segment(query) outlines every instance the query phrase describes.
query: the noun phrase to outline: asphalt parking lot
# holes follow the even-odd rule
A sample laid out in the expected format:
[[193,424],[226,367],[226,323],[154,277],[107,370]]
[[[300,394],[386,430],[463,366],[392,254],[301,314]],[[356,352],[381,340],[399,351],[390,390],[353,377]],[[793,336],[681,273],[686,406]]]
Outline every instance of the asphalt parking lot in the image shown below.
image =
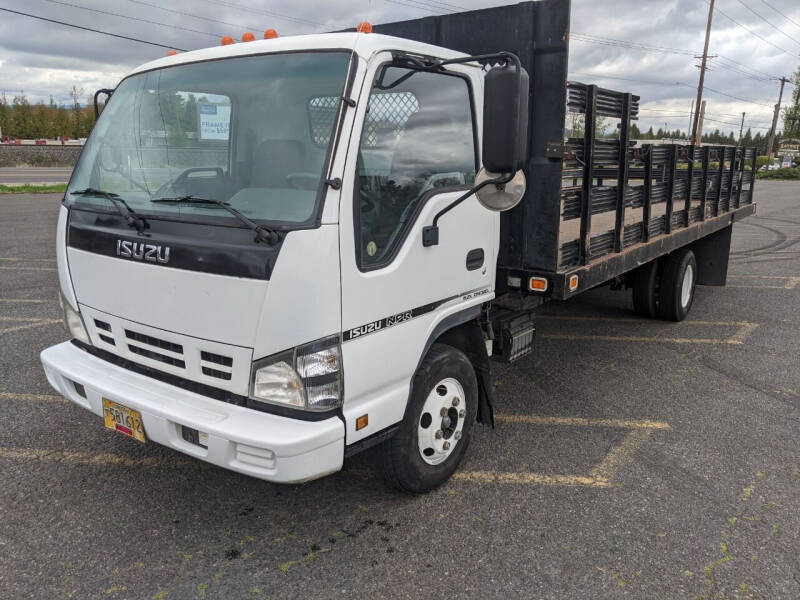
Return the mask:
[[635,318],[629,294],[599,288],[567,303],[547,305],[539,320],[535,352],[522,361],[495,369],[497,428],[480,427],[458,476],[442,488],[426,496],[400,495],[385,487],[367,459],[356,458],[338,475],[299,486],[278,486],[215,468],[153,444],[142,445],[105,429],[100,419],[52,394],[38,362],[39,350],[66,338],[56,297],[55,232],[59,195],[0,195],[0,598],[128,598],[135,599],[323,597],[730,598],[800,598],[800,204],[800,183],[759,181],[757,187],[758,214],[735,226],[728,288],[699,288],[689,320],[676,324]]

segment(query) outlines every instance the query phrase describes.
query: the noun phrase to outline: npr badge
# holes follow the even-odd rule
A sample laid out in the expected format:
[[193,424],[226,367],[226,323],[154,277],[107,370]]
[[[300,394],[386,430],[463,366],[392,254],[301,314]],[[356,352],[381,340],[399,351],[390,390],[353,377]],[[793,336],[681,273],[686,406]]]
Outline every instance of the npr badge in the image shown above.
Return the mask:
[[366,246],[366,250],[367,254],[371,257],[375,255],[377,251],[377,246],[375,242],[374,241],[370,241]]

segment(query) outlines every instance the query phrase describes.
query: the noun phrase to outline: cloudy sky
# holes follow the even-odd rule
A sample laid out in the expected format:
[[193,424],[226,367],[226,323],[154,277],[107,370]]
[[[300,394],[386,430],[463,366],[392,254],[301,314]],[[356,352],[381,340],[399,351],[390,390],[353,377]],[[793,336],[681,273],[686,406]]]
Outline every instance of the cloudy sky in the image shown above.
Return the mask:
[[[573,0],[570,53],[570,78],[641,95],[641,125],[687,129],[699,73],[693,53],[701,53],[708,9],[707,0]],[[195,49],[217,44],[221,34],[240,36],[246,29],[258,33],[271,26],[284,35],[320,32],[351,26],[362,20],[380,23],[508,3],[489,0],[267,0],[11,0],[0,0],[0,7],[185,49]],[[710,48],[715,57],[706,79],[707,119],[705,129],[738,130],[742,112],[746,112],[745,125],[766,133],[779,90],[778,76],[791,76],[800,64],[800,0],[716,0]],[[104,36],[7,12],[0,12],[0,89],[13,96],[23,90],[32,101],[46,100],[52,95],[58,103],[66,102],[73,84],[87,93],[101,87],[113,87],[131,67],[165,54],[165,48]],[[788,84],[783,104],[795,89]]]

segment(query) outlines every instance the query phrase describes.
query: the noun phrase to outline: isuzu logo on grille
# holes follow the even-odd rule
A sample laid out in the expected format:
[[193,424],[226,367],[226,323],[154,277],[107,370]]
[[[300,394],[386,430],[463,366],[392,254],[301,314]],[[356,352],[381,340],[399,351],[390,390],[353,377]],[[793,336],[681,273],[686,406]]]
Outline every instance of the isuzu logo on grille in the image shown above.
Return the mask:
[[169,263],[170,247],[123,240],[117,240],[116,253],[119,257],[161,263]]

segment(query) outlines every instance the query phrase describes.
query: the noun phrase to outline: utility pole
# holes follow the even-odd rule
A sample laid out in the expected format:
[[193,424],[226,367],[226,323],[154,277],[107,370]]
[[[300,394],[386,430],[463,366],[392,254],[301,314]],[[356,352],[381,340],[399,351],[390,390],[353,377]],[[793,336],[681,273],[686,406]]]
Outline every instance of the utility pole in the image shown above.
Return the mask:
[[738,141],[737,146],[741,144],[743,132],[743,128],[745,117],[746,112],[742,112],[742,119],[740,128],[740,132]]
[[696,145],[700,145],[702,142],[702,137],[703,125],[706,107],[706,102],[707,101],[703,100],[700,105],[700,109],[696,131]]
[[692,102],[689,115],[689,122],[688,126],[687,133],[689,137],[689,143],[693,143],[692,132],[692,123],[694,111],[694,100],[693,98]]
[[714,0],[710,0],[704,46],[700,69],[700,73],[697,96],[695,107],[694,125],[692,131],[692,140],[695,145],[700,143],[697,132],[703,92],[704,79],[708,55],[708,50],[714,5]]
[[772,160],[772,153],[778,118],[781,105],[783,92],[785,83],[791,81],[785,77],[781,77],[780,81],[781,83],[778,102],[775,106],[773,118],[767,148],[767,164],[771,164]]

